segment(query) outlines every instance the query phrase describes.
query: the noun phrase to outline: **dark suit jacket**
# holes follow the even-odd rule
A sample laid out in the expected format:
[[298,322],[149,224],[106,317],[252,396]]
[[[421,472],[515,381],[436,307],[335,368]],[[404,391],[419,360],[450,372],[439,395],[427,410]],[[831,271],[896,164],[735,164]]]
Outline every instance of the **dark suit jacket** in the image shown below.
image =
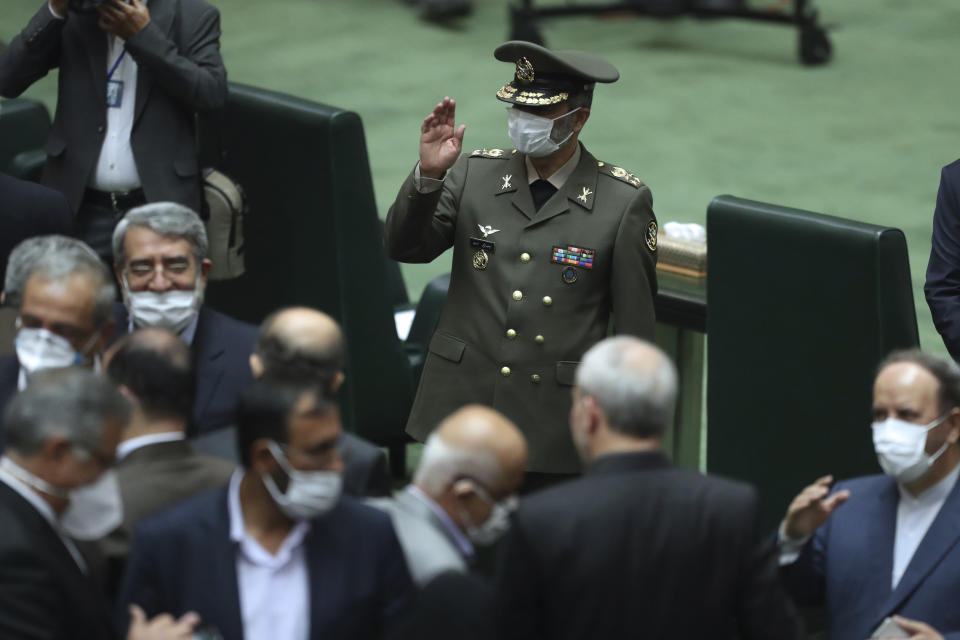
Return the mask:
[[[611,322],[615,332],[653,339],[654,327],[653,297],[656,291],[656,225],[650,189],[630,173],[597,159],[581,146],[580,160],[562,188],[537,211],[528,185],[524,154],[482,149],[461,157],[447,173],[442,190],[424,195],[415,189],[412,173],[402,186],[388,214],[385,227],[385,244],[391,258],[406,262],[429,262],[452,246],[453,258],[448,295],[426,359],[406,430],[422,442],[442,419],[466,403],[480,403],[504,413],[523,431],[529,447],[528,470],[551,473],[580,473],[581,466],[567,426],[575,367],[585,351],[607,335]],[[564,265],[553,249],[565,250],[571,246],[592,251],[592,259]],[[473,262],[480,242],[488,242],[488,261],[480,268]],[[499,230],[485,238],[478,228],[489,226]]]
[[135,524],[143,518],[204,491],[225,485],[236,467],[230,462],[218,458],[196,455],[185,440],[147,445],[135,450],[118,462],[116,469],[123,504],[124,516],[122,525],[117,530],[101,541],[104,554],[109,557],[125,557],[129,550]]
[[9,255],[13,248],[23,240],[35,236],[58,233],[65,234],[70,232],[72,221],[72,213],[66,200],[61,193],[40,185],[22,180],[0,173],[0,287],[2,289]]
[[[199,495],[161,514],[145,520],[138,526],[118,604],[122,629],[126,624],[127,604],[138,603],[152,616],[165,611],[177,616],[191,610],[198,612],[204,624],[214,625],[227,640],[243,640],[236,566],[237,546],[230,541],[226,487]],[[412,595],[412,584],[388,515],[344,497],[327,515],[314,520],[305,541],[311,597],[310,638],[329,640],[375,638],[398,622]]]
[[0,482],[0,606],[0,637],[14,639],[72,640],[81,637],[85,640],[111,639],[115,637],[109,615],[96,587],[82,572],[56,532],[35,508],[7,485]]
[[[188,435],[198,435],[235,424],[235,408],[240,394],[252,379],[249,362],[249,357],[254,348],[258,331],[255,326],[241,322],[204,306],[200,310],[196,331],[191,346],[197,378],[196,394],[193,415]],[[128,333],[129,323],[126,308],[118,302],[114,307],[114,315],[116,323],[116,337]]]
[[928,623],[948,638],[960,639],[960,608],[955,603],[960,588],[960,482],[954,487],[917,549],[896,588],[892,590],[893,556],[899,494],[894,480],[886,475],[874,475],[838,483],[834,490],[849,489],[851,496],[815,534],[805,547],[796,563],[783,567],[781,572],[789,589],[800,602],[826,605],[827,617],[826,639],[868,638],[885,617],[896,614]]
[[934,323],[952,357],[960,361],[960,199],[960,159],[942,168],[940,183],[933,220],[932,244],[927,270],[924,290]]
[[502,609],[504,638],[560,640],[590,638],[718,638],[771,639],[800,637],[796,616],[778,582],[773,544],[760,535],[756,491],[748,485],[672,467],[662,452],[608,455],[597,459],[584,477],[523,499],[505,542],[497,588]]
[[[147,201],[171,200],[200,211],[200,175],[196,150],[194,112],[222,108],[227,96],[226,72],[219,51],[219,12],[203,0],[149,0],[150,23],[125,45],[138,66],[135,112],[131,144]],[[101,148],[106,128],[107,36],[97,25],[98,15],[70,12],[65,20],[54,19],[45,2],[26,26],[0,54],[0,95],[16,97],[51,69],[59,67],[59,93],[52,130],[46,145],[47,158],[42,182],[62,192],[76,212]]]
[[16,394],[19,374],[19,362],[15,354],[0,357],[0,453],[2,453],[5,447],[5,436],[3,426],[3,420],[6,408],[12,398]]

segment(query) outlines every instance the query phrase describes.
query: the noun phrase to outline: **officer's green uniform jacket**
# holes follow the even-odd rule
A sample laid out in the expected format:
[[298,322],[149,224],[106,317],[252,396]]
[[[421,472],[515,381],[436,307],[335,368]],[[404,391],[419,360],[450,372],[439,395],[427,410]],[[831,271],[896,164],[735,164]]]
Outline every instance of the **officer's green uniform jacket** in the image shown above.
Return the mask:
[[[386,245],[391,258],[405,262],[429,262],[453,245],[454,256],[448,297],[429,351],[406,431],[422,442],[442,419],[466,403],[477,403],[492,407],[513,420],[528,440],[528,470],[554,473],[579,472],[580,465],[569,430],[570,393],[576,367],[585,350],[606,336],[612,314],[614,332],[652,339],[654,332],[653,296],[656,290],[656,225],[649,188],[626,170],[600,162],[582,147],[580,161],[564,185],[537,213],[530,192],[523,153],[490,149],[462,156],[447,173],[441,190],[423,195],[416,190],[412,173],[403,184],[386,220]],[[489,227],[486,238],[479,227]]]

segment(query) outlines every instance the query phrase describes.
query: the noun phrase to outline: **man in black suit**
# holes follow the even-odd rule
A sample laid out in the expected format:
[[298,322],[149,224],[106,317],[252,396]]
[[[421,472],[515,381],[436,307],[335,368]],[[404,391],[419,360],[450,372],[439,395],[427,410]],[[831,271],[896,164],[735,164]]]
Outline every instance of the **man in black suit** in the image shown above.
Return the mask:
[[[0,413],[16,391],[26,388],[35,373],[43,369],[75,365],[95,369],[99,368],[100,356],[113,330],[112,309],[115,291],[109,272],[94,252],[80,241],[62,236],[41,236],[26,240],[15,248],[8,263],[5,298],[18,312],[14,354],[0,358]],[[0,452],[3,446],[2,430],[0,430]]]
[[341,431],[338,409],[313,388],[302,389],[259,379],[244,391],[238,407],[238,435],[243,467],[224,488],[204,493],[146,520],[137,529],[119,601],[121,605],[138,604],[150,614],[165,611],[178,615],[190,609],[199,613],[202,623],[215,628],[223,638],[302,638],[330,640],[358,640],[378,638],[395,627],[410,603],[413,587],[389,516],[341,494],[342,463],[337,446]]
[[634,337],[618,337],[602,341],[587,352],[577,370],[570,419],[573,440],[588,467],[585,476],[523,499],[505,543],[498,582],[504,638],[556,640],[590,638],[731,638],[794,639],[800,637],[795,615],[779,584],[772,540],[765,542],[759,530],[757,496],[753,487],[673,467],[659,447],[673,409],[677,386],[675,367],[659,349]]
[[59,68],[59,88],[56,113],[47,143],[43,182],[64,194],[76,216],[74,231],[105,259],[109,259],[111,230],[125,210],[145,202],[171,200],[198,209],[201,201],[200,176],[195,139],[195,112],[221,109],[227,97],[226,72],[219,51],[220,26],[218,10],[202,0],[105,0],[51,0],[43,3],[23,31],[0,54],[0,95],[16,97],[53,68]]
[[928,262],[924,292],[935,325],[942,338],[947,349],[954,360],[960,361],[960,264],[960,159],[943,167],[934,213],[930,256]]
[[22,240],[40,235],[68,233],[71,229],[72,215],[66,200],[62,194],[49,188],[0,173],[0,282],[4,280],[7,261],[11,252]]
[[[250,366],[255,377],[266,377],[283,382],[298,384],[312,384],[329,398],[334,398],[345,378],[343,369],[345,349],[342,331],[336,321],[320,311],[303,307],[292,307],[277,311],[266,318],[262,324],[254,352],[250,357]],[[343,432],[340,445],[344,461],[343,482],[345,493],[356,496],[386,496],[391,494],[391,480],[386,456],[382,449],[352,433]]]
[[[93,569],[75,544],[74,538],[91,539],[120,518],[120,504],[115,480],[109,471],[120,432],[128,417],[128,407],[122,396],[100,377],[77,367],[39,373],[29,387],[15,398],[6,411],[8,450],[0,459],[0,592],[0,638],[26,638],[104,640],[116,638],[109,614],[90,574]],[[133,640],[149,629],[141,614],[129,637]],[[179,631],[187,635],[195,623],[195,615],[183,619]],[[168,618],[153,621],[170,632],[174,622]],[[151,638],[190,637],[171,634]]]
[[256,340],[257,328],[203,306],[203,298],[211,263],[208,257],[208,241],[205,228],[196,213],[184,206],[169,201],[140,206],[129,211],[117,226],[113,234],[114,273],[120,285],[124,304],[115,306],[115,316],[118,336],[138,328],[162,328],[174,332],[191,348],[197,379],[195,402],[188,436],[203,435],[234,424],[236,399],[251,379],[248,361]]

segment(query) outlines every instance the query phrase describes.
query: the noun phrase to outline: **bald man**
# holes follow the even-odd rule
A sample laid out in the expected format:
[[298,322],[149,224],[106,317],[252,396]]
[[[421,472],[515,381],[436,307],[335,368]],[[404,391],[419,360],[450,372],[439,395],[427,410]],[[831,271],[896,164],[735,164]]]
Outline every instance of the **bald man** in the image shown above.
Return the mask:
[[517,489],[522,480],[527,458],[527,447],[524,437],[512,422],[496,411],[479,405],[467,405],[446,418],[428,438],[412,483],[392,498],[370,501],[373,505],[390,513],[412,576],[418,586],[423,587],[439,574],[450,571],[466,572],[475,555],[474,545],[488,546],[496,542],[508,529],[510,513],[515,509]]
[[[328,399],[335,398],[345,378],[344,368],[345,346],[342,332],[336,321],[322,312],[304,307],[292,307],[279,310],[267,317],[262,324],[254,351],[250,358],[250,367],[255,378],[267,377],[282,383],[315,385]],[[351,433],[344,431],[340,443],[344,466],[342,477],[344,493],[355,496],[388,496],[392,488],[386,455],[379,447]]]

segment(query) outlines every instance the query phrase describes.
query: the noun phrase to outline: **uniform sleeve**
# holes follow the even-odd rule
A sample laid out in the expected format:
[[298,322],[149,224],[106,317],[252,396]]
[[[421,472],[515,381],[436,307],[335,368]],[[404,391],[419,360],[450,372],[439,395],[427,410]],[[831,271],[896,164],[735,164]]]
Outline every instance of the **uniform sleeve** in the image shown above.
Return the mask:
[[138,64],[154,73],[158,83],[164,91],[178,100],[187,108],[194,111],[207,111],[219,109],[225,105],[227,96],[227,74],[220,52],[220,13],[212,6],[203,4],[196,10],[196,5],[180,2],[181,14],[176,17],[181,35],[182,50],[152,21],[143,30],[128,41],[126,47]]
[[924,289],[926,299],[931,311],[933,321],[949,352],[955,360],[960,360],[960,214],[954,185],[947,168],[942,171],[933,222],[932,243]]
[[41,7],[21,32],[12,38],[7,47],[0,52],[0,95],[9,98],[17,97],[37,80],[47,74],[49,70],[59,65],[62,31],[66,20],[54,17],[45,0]]
[[543,587],[540,583],[540,574],[537,568],[535,550],[531,545],[519,517],[515,515],[510,529],[505,537],[499,562],[496,585],[497,609],[500,615],[499,626],[501,640],[537,640],[545,637],[540,618],[542,614],[539,602],[539,596],[543,591]]
[[615,242],[611,283],[614,333],[632,335],[652,340],[654,336],[655,315],[653,299],[657,289],[656,270],[656,251],[648,247],[647,238],[651,222],[655,224],[656,220],[652,206],[652,196],[648,187],[641,186],[630,201],[620,223]]
[[739,518],[745,528],[741,564],[740,586],[737,603],[737,616],[740,636],[746,640],[799,640],[804,637],[799,617],[779,580],[776,544],[774,538],[761,534],[760,517],[756,491],[750,488]]
[[62,631],[57,625],[58,604],[55,596],[58,588],[33,551],[26,549],[16,549],[0,554],[0,637],[27,640],[54,640],[59,637]]
[[468,168],[468,158],[463,155],[447,173],[441,190],[423,194],[415,188],[413,171],[406,179],[388,213],[385,228],[385,244],[389,257],[400,262],[417,263],[428,263],[453,245],[457,215]]

